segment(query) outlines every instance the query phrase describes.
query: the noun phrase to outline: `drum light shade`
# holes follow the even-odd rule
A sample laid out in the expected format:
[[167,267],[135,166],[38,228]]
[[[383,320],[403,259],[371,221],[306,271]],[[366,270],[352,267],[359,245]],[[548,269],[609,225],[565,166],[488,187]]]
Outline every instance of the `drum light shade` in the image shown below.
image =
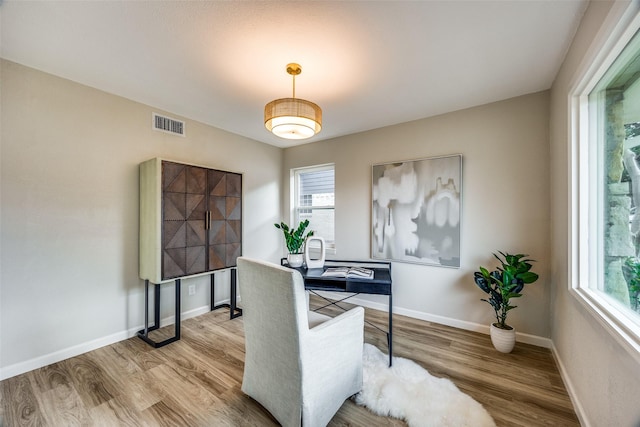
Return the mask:
[[311,137],[320,132],[322,125],[322,110],[317,104],[303,99],[295,98],[295,76],[301,73],[301,67],[297,64],[292,63],[287,65],[287,71],[293,78],[293,97],[277,99],[266,104],[264,112],[264,119],[265,127],[276,136],[287,139],[305,139]]
[[319,106],[312,102],[306,100],[294,98],[283,98],[272,101],[265,106],[265,124],[266,128],[278,137],[290,139],[305,139],[313,136],[321,131],[322,116],[322,112]]

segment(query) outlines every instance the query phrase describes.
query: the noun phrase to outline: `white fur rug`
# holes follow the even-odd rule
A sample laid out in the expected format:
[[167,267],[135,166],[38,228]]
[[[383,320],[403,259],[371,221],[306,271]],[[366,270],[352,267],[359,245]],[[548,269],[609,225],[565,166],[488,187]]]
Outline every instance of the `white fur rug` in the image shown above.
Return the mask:
[[355,396],[355,403],[366,407],[376,414],[405,420],[412,427],[495,427],[495,422],[482,405],[461,391],[448,379],[434,377],[413,361],[394,356],[392,367],[388,368],[388,357],[373,345],[365,344],[363,358],[363,390]]

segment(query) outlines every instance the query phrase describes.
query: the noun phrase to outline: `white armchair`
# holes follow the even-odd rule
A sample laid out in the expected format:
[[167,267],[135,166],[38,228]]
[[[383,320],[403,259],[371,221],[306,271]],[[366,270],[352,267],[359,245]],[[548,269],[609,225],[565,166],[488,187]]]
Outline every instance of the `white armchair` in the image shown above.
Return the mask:
[[302,276],[295,270],[262,261],[241,257],[237,259],[238,283],[242,300],[246,355],[242,391],[253,398],[269,411],[284,426],[302,426],[307,427],[326,426],[347,398],[361,390],[362,384],[362,360],[364,324],[364,311],[362,307],[357,307],[333,318],[308,311]]

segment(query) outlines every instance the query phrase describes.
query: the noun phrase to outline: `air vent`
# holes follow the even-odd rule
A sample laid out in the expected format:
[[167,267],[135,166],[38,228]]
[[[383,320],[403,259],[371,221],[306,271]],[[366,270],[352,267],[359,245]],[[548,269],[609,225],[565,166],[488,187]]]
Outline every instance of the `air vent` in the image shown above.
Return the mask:
[[185,136],[185,123],[181,121],[177,120],[154,113],[152,114],[153,122],[153,129],[169,133],[176,135]]

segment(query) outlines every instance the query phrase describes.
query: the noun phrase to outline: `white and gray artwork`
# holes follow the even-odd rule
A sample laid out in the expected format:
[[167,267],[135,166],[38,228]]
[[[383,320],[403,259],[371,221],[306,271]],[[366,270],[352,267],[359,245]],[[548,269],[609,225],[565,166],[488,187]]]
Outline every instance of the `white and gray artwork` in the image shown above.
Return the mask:
[[372,258],[453,267],[460,267],[460,255],[461,163],[461,155],[450,156],[374,165],[372,169]]

